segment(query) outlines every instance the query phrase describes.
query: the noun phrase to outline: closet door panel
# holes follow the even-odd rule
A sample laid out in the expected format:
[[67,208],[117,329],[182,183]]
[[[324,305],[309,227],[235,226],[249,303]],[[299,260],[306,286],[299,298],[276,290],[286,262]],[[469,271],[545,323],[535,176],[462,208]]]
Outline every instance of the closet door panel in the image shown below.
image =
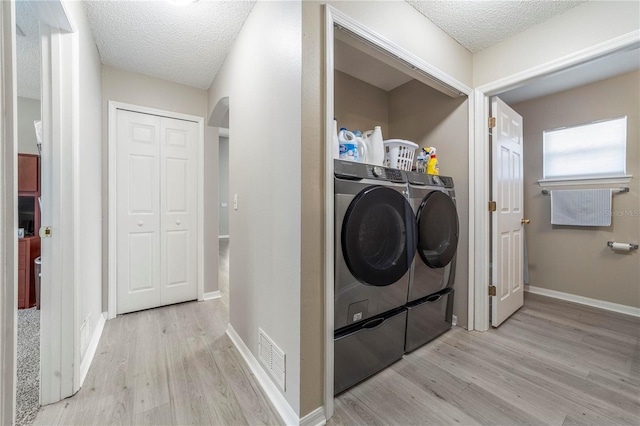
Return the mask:
[[120,314],[154,307],[160,304],[159,254],[160,244],[160,117],[120,110],[117,113],[117,176],[116,180],[117,200],[117,268],[117,313]]
[[162,153],[161,170],[161,246],[162,250],[160,262],[163,268],[162,279],[162,303],[167,304],[197,299],[197,163],[196,156],[198,125],[194,122],[164,118],[161,124],[161,149]]

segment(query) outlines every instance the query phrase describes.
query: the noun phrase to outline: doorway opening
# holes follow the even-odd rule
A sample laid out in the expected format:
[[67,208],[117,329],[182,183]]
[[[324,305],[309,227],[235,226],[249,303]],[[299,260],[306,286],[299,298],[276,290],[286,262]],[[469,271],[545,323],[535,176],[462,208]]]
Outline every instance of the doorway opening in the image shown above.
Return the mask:
[[[460,152],[468,152],[472,134],[473,92],[469,87],[388,41],[381,38],[338,10],[327,5],[325,32],[325,88],[326,92],[325,105],[325,212],[325,415],[328,420],[333,414],[336,362],[334,341],[336,321],[334,305],[335,301],[336,271],[340,224],[334,214],[337,203],[334,193],[334,151],[332,142],[336,118],[339,124],[365,130],[380,124],[387,125],[382,131],[385,139],[396,138],[414,140],[420,148],[437,144],[448,161],[447,170],[454,178],[462,193],[470,193],[466,186],[471,184],[466,157],[456,165],[454,158],[460,159]],[[468,281],[474,276],[465,269],[459,273],[462,296],[458,298],[458,314],[466,318],[469,309],[466,292]],[[466,228],[469,211],[474,206],[459,196],[457,202],[460,225]],[[460,265],[466,265],[467,245],[471,240],[462,242],[457,254],[462,257]],[[379,71],[387,71],[387,76],[376,82],[365,75],[364,70],[375,70],[373,78],[380,79]],[[383,99],[381,107],[374,112],[370,100],[377,97]],[[370,116],[361,114],[366,107],[372,109]],[[455,139],[441,133],[457,132]],[[411,106],[419,105],[421,111],[412,111]],[[410,117],[409,122],[402,122],[404,117]],[[466,236],[472,232],[464,230]],[[470,293],[468,301],[474,299]],[[416,118],[421,113],[422,120]]]
[[[533,130],[531,119],[527,125],[528,110],[536,104],[539,111],[554,111],[554,118],[564,116],[569,119],[559,125],[548,124],[548,128],[537,129],[541,138],[542,131],[591,121],[596,118],[576,117],[588,105],[594,109],[608,105],[606,109],[611,110],[612,100],[605,101],[601,96],[562,106],[563,98],[584,90],[584,97],[589,88],[611,79],[618,79],[637,71],[640,65],[637,36],[632,34],[596,46],[590,50],[574,54],[532,71],[526,71],[478,88],[476,102],[476,147],[477,153],[475,163],[476,203],[489,199],[493,178],[489,175],[490,165],[489,133],[485,127],[489,113],[490,98],[497,95],[523,116],[525,133],[524,138],[524,221],[530,220],[526,252],[531,260],[531,249],[546,231],[539,228],[543,223],[550,228],[550,214],[549,197],[544,194],[538,180],[542,179],[542,142],[532,145],[527,141],[528,129]],[[490,239],[490,212],[479,209],[475,212],[475,227],[478,231],[476,237],[475,256],[477,289],[474,310],[475,329],[485,332],[490,326],[490,302],[493,297],[488,295],[487,288],[478,283],[490,282],[492,263],[488,255],[493,249]],[[537,290],[535,284],[525,279],[524,285],[525,291],[535,292],[572,301],[637,315],[637,308],[555,291]],[[531,276],[532,280],[545,269],[543,265],[532,265]],[[608,255],[608,251],[594,245],[595,254],[590,259]],[[565,250],[566,253],[575,253],[574,247],[592,246],[592,244],[573,243],[571,250]],[[540,106],[546,99],[550,100],[547,106]],[[522,274],[527,278],[527,264]],[[600,88],[602,94],[610,91]],[[546,246],[559,246],[553,243]],[[545,247],[544,252],[550,253]]]
[[229,186],[230,142],[229,119],[230,110],[228,97],[223,97],[216,105],[212,113],[209,125],[213,127],[218,127],[218,196],[217,200],[218,218],[218,243],[219,247],[218,256],[218,291],[224,306],[223,315],[220,319],[224,324],[228,323],[228,317],[230,297],[230,215],[230,201]]
[[42,140],[41,103],[41,55],[39,21],[28,2],[15,2],[16,40],[18,150],[17,154],[18,176],[18,302],[16,385],[16,425],[31,424],[40,406],[40,331],[41,327],[40,268],[40,237],[38,233],[40,227],[41,189],[40,157]]

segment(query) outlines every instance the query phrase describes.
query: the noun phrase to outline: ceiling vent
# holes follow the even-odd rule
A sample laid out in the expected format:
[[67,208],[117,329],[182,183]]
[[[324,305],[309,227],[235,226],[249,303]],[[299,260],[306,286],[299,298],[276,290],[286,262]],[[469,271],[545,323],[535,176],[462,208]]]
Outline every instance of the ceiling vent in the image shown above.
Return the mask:
[[285,354],[281,349],[277,347],[261,328],[259,328],[259,345],[258,349],[259,353],[259,359],[273,378],[283,391],[285,390],[286,377],[285,370]]

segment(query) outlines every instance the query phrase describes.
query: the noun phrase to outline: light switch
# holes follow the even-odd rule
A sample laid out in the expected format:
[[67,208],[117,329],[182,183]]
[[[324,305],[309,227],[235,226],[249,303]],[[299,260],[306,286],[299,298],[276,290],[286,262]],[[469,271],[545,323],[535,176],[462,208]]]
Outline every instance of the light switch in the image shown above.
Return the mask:
[[234,210],[238,210],[238,194],[234,194],[233,199],[233,204]]

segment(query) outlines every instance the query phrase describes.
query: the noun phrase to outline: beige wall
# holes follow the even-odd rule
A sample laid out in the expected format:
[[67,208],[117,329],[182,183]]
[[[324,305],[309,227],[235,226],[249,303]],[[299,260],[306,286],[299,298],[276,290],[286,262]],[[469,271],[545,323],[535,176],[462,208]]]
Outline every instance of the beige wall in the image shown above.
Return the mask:
[[345,127],[349,130],[359,130],[363,133],[368,130],[372,130],[376,126],[381,126],[385,139],[389,130],[389,92],[374,86],[340,71],[334,71],[334,115],[338,122],[339,128]]
[[[532,223],[526,228],[529,263],[530,285],[552,290],[640,308],[640,287],[637,282],[640,275],[640,252],[621,253],[612,252],[606,245],[607,241],[632,242],[638,243],[640,239],[640,222],[639,218],[640,200],[640,141],[639,137],[640,117],[640,72],[634,72],[624,75],[545,97],[513,105],[514,109],[523,116],[524,139],[524,166],[525,180],[524,203],[525,215]],[[625,115],[628,117],[627,152],[627,173],[634,176],[629,184],[583,186],[578,188],[629,186],[630,193],[614,195],[612,207],[613,213],[612,226],[592,228],[582,227],[554,226],[550,225],[550,197],[542,195],[537,180],[542,178],[542,131]]]
[[18,113],[17,117],[18,121],[18,153],[34,154],[38,154],[36,142],[37,141],[33,121],[41,119],[41,104],[39,100],[21,97],[17,97],[17,101]]
[[[187,114],[205,118],[204,151],[205,160],[204,182],[204,256],[205,260],[204,281],[204,293],[218,291],[218,211],[217,207],[218,165],[218,145],[217,130],[206,126],[208,108],[207,91],[200,89],[151,77],[103,65],[102,69],[103,149],[103,200],[104,208],[102,213],[104,218],[103,236],[107,242],[108,222],[108,116],[108,101],[116,101],[173,112]],[[106,311],[107,295],[107,243],[105,243],[104,270],[104,308]]]
[[466,97],[452,98],[417,81],[413,80],[391,91],[389,112],[390,132],[393,137],[417,142],[420,148],[436,146],[441,175],[454,177],[460,234],[458,248],[455,280],[454,313],[457,317],[459,326],[466,327],[468,323],[468,250],[469,234],[468,230],[469,214],[469,171],[468,156],[469,132],[468,101]]
[[300,417],[304,416],[324,404],[325,321],[324,313],[325,275],[324,271],[325,261],[324,255],[325,251],[324,226],[325,217],[324,198],[325,139],[324,124],[324,60],[323,21],[324,15],[319,2],[302,1],[303,32],[302,45],[302,143],[301,160],[302,167],[301,182],[301,212],[302,216],[301,229],[301,253],[300,290],[301,311],[300,326]]

